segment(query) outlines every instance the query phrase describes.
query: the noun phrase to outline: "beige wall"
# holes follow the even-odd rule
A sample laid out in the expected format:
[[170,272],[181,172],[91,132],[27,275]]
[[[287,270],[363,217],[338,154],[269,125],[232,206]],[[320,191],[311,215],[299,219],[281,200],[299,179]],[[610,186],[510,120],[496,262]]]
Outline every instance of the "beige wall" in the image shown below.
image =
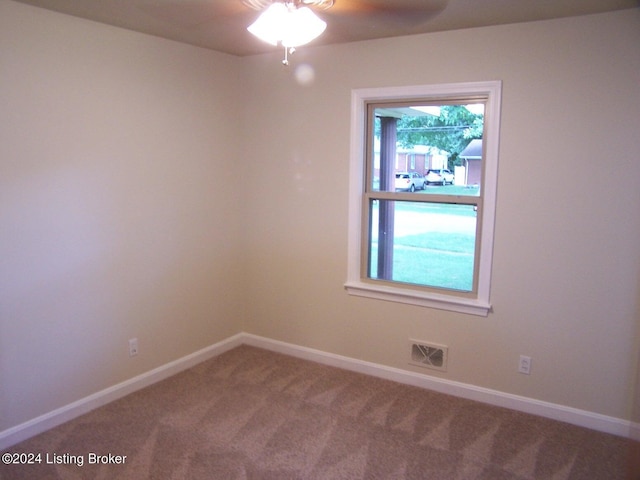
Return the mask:
[[[2,0],[0,4],[0,429],[11,427],[238,333],[239,281],[236,213],[238,177],[228,166],[237,149],[239,59],[133,33]],[[141,354],[130,360],[127,340],[137,336]]]
[[[449,369],[443,373],[414,369],[452,380],[622,418],[629,418],[637,346],[633,340],[639,311],[640,221],[638,112],[640,108],[640,10],[629,11],[553,21],[442,33],[313,49],[299,48],[288,71],[278,63],[279,54],[249,58],[242,65],[248,79],[245,118],[252,122],[244,157],[254,159],[248,173],[253,180],[254,199],[245,236],[245,249],[252,268],[249,289],[252,302],[244,329],[252,333],[407,370],[409,337],[449,345]],[[346,278],[350,92],[354,88],[476,81],[503,80],[502,121],[492,292],[493,313],[485,318],[347,296],[342,286]],[[314,68],[315,82],[306,86],[295,81],[295,66],[307,62]],[[533,356],[532,375],[516,373],[519,354]]]
[[[0,0],[0,201],[2,274],[0,278],[0,431],[242,331],[408,370],[408,337],[449,345],[449,369],[447,373],[420,372],[629,420],[637,345],[635,330],[640,311],[638,292],[640,253],[639,139],[637,130],[640,17],[638,10],[570,19],[298,50],[289,69],[280,65],[280,54],[235,58]],[[350,94],[352,88],[488,80],[503,80],[502,123],[492,299],[495,311],[485,318],[347,296],[342,286],[346,277]],[[312,64],[314,82],[303,84],[296,80],[296,65]],[[532,376],[515,372],[520,353],[533,356]],[[131,360],[127,354],[127,338],[138,336],[142,353]]]

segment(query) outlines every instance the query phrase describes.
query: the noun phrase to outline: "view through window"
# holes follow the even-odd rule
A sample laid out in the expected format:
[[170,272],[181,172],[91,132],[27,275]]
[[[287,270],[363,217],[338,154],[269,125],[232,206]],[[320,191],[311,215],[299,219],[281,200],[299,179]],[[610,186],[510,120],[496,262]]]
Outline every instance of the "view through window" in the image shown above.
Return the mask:
[[[367,207],[365,213],[368,217],[366,223],[367,276],[372,279],[407,283],[427,287],[451,289],[461,292],[475,292],[475,270],[478,239],[478,216],[481,205],[482,162],[481,157],[484,128],[484,103],[468,103],[430,104],[426,103],[394,104],[374,104],[368,104],[369,139],[367,159],[368,183],[366,191]],[[468,154],[472,149],[476,155]]]

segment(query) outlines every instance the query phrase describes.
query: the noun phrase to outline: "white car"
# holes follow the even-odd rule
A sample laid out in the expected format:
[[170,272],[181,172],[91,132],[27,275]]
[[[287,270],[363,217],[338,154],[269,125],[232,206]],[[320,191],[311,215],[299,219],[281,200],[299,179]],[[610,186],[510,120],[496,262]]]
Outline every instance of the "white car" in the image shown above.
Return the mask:
[[426,184],[424,176],[416,172],[396,172],[395,189],[398,190],[414,192],[416,190],[424,190]]
[[432,169],[434,170],[429,170],[425,178],[427,184],[442,184],[440,185],[452,184],[454,181],[454,174],[450,170],[446,169]]

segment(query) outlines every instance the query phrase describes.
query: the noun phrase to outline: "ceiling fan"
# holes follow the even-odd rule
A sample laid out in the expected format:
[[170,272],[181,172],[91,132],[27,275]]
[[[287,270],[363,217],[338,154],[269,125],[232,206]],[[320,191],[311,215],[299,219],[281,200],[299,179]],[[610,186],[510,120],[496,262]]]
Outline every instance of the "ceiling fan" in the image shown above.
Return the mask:
[[148,15],[182,30],[183,38],[193,38],[195,44],[201,38],[215,38],[223,51],[266,51],[260,42],[247,33],[247,27],[257,20],[259,16],[275,4],[286,5],[290,8],[310,10],[326,24],[326,29],[314,44],[332,44],[419,33],[423,33],[425,24],[444,9],[449,0],[131,0]]
[[344,29],[354,29],[359,33],[364,30],[379,31],[384,31],[386,27],[390,29],[397,29],[400,24],[408,28],[422,24],[444,9],[449,0],[237,0],[247,7],[257,11],[262,11],[275,3],[284,3],[300,7],[307,7],[317,12],[327,23],[329,28],[335,26],[334,30],[344,34]]
[[[256,21],[246,29],[260,39],[274,45],[281,44],[285,50],[283,64],[288,65],[288,53],[293,53],[296,47],[310,42],[323,33],[328,24],[311,10],[322,11],[322,16],[328,19],[333,30],[343,37],[357,28],[369,30],[374,37],[381,37],[380,30],[386,28],[396,28],[398,22],[407,27],[417,24],[421,24],[444,7],[446,0],[416,1],[337,0],[337,9],[335,0],[241,0],[245,6],[262,12]],[[358,37],[367,36],[362,31]]]
[[244,4],[255,9],[263,9],[261,15],[246,29],[259,39],[275,46],[281,44],[284,48],[284,55],[283,64],[288,65],[288,55],[294,52],[296,47],[306,44],[315,39],[325,31],[327,24],[308,7],[312,5],[319,8],[327,9],[333,6],[335,0],[284,0],[280,1],[258,0],[242,0]]

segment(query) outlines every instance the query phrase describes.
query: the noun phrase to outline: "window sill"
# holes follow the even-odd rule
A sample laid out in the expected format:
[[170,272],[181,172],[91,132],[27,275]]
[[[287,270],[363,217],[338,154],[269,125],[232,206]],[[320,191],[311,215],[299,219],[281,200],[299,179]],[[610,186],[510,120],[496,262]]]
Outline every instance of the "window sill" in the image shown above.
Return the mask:
[[427,293],[410,290],[370,284],[362,282],[347,282],[344,287],[350,295],[358,296],[394,302],[420,306],[486,317],[491,309],[491,305],[487,302],[481,300],[458,297],[454,297],[450,295],[440,295],[436,293]]

